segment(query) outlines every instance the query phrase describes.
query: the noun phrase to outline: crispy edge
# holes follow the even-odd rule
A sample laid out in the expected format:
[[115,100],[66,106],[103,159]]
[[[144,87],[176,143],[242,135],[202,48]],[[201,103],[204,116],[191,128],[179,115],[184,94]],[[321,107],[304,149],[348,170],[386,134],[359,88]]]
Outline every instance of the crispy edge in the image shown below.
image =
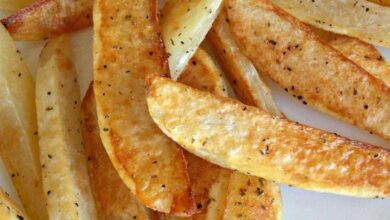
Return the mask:
[[[187,150],[209,161],[231,169],[236,169],[242,172],[304,189],[365,198],[380,197],[390,197],[390,192],[388,174],[390,170],[390,151],[381,148],[344,138],[334,134],[289,121],[284,118],[270,115],[260,109],[244,105],[237,101],[212,95],[160,77],[156,77],[150,80],[147,99],[151,116],[164,132]],[[187,111],[186,115],[182,118],[177,116],[176,111]],[[233,126],[228,122],[232,120],[236,122]],[[180,125],[184,123],[192,125],[185,127]],[[237,136],[235,131],[240,131]],[[180,126],[180,130],[174,128]],[[210,127],[210,123],[215,126]]]
[[93,0],[38,0],[30,5],[16,12],[12,15],[1,20],[1,21],[15,40],[28,41],[41,40],[51,36],[74,31],[90,26],[92,23],[92,14]]
[[29,220],[28,216],[14,203],[6,192],[4,192],[0,187],[0,219],[9,220],[21,220],[19,219]]

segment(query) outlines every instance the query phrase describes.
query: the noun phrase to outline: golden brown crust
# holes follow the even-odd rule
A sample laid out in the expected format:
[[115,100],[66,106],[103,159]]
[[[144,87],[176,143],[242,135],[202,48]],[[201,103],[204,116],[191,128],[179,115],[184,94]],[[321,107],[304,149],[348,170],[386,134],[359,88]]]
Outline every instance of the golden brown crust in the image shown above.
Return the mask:
[[38,0],[32,4],[18,11],[14,14],[2,20],[1,21],[15,40],[27,41],[32,40],[40,40],[51,36],[74,31],[90,26],[92,23],[92,14],[93,0]]
[[82,131],[84,139],[85,149],[88,160],[88,167],[90,180],[96,203],[99,219],[104,220],[112,220],[129,219],[134,218],[144,220],[150,219],[149,216],[153,214],[150,210],[138,202],[129,189],[122,181],[112,164],[105,150],[100,138],[99,130],[97,118],[95,98],[93,92],[93,86],[91,84],[83,100],[81,108],[83,123]]
[[[224,167],[238,170],[245,173],[305,189],[359,197],[390,197],[390,183],[389,179],[390,165],[390,151],[356,141],[352,141],[336,135],[292,122],[280,117],[272,116],[257,108],[247,106],[233,100],[212,95],[157,76],[151,83],[147,97],[150,114],[159,127],[170,137],[186,149],[200,157]],[[187,112],[181,116],[179,112]]]
[[267,0],[250,0],[246,1],[236,0],[228,0],[227,5],[228,17],[234,34],[244,53],[253,61],[257,68],[265,73],[291,93],[297,97],[305,104],[309,104],[318,109],[386,138],[390,140],[390,125],[387,121],[390,117],[390,88],[344,56],[339,52],[327,45],[308,27]]
[[145,78],[148,74],[168,76],[168,68],[166,56],[162,42],[157,15],[157,0],[128,1],[125,8],[122,0],[98,0],[95,5],[94,14],[94,91],[96,99],[101,137],[106,150],[121,178],[132,191],[140,202],[151,208],[159,211],[176,215],[191,215],[195,209],[183,150],[161,132],[149,116],[145,98]]
[[382,5],[386,6],[390,6],[390,0],[369,0],[369,1]]

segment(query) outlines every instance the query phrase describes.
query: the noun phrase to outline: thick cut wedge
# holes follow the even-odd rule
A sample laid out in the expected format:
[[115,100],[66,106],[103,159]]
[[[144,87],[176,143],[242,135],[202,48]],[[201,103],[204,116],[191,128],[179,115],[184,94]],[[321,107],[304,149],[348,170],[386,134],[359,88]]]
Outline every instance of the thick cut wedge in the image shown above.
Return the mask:
[[80,95],[79,86],[77,82],[77,76],[71,60],[71,52],[69,38],[66,34],[58,37],[51,39],[42,51],[37,74],[37,85],[36,89],[40,152],[40,157],[42,165],[43,183],[47,201],[47,208],[49,213],[50,219],[73,219],[88,220],[97,218],[94,201],[88,177],[86,158],[84,152],[81,131],[80,104]]
[[138,202],[128,187],[124,184],[112,164],[105,150],[100,138],[96,109],[95,96],[94,98],[92,83],[83,100],[81,108],[83,123],[82,133],[83,133],[86,154],[88,158],[88,166],[89,176],[96,204],[99,219],[105,220],[137,219],[142,220],[155,219],[154,213],[150,210]]
[[222,0],[168,0],[162,11],[162,16],[161,25],[164,42],[168,53],[169,67],[170,67],[171,77],[175,80],[177,80],[191,58],[195,53],[197,49],[206,36],[219,12],[222,5]]
[[[242,172],[271,180],[305,189],[359,197],[390,197],[390,151],[343,138],[336,135],[289,121],[281,117],[273,116],[259,109],[245,105],[233,100],[212,95],[189,87],[162,77],[156,77],[149,80],[150,84],[147,100],[151,116],[161,129],[170,137],[186,149],[195,154],[211,162],[230,169],[236,169]],[[187,114],[179,114],[183,111]]]
[[34,82],[30,73],[14,43],[4,27],[0,25],[0,95],[1,99],[0,104],[0,154],[25,209],[28,215],[33,219],[47,219],[47,214],[42,186],[37,133],[35,102],[35,89]]
[[31,3],[33,1],[31,0],[0,0],[0,9],[5,10],[9,10],[14,11],[19,9]]
[[148,74],[157,75],[168,75],[168,65],[161,37],[157,15],[157,0],[147,0],[127,1],[121,0],[98,0],[95,5],[94,18],[94,91],[96,99],[101,137],[106,150],[114,166],[122,179],[135,195],[140,202],[151,208],[161,212],[177,215],[191,215],[195,210],[186,164],[183,152],[174,141],[165,136],[153,122],[148,112],[145,96],[146,90],[145,78]]
[[276,115],[281,115],[274,102],[272,96],[271,91],[267,85],[263,82],[251,61],[243,55],[235,41],[228,25],[225,11],[222,11],[219,15],[214,23],[212,28],[208,35],[208,39],[212,42],[212,45],[221,65],[233,87],[235,92],[246,104],[256,106]]
[[93,0],[37,0],[32,4],[16,12],[12,15],[6,18],[1,21],[15,40],[27,41],[34,40],[40,40],[55,35],[81,29],[92,24],[92,15],[91,15],[93,4]]
[[267,0],[228,0],[226,5],[230,25],[237,41],[245,54],[253,61],[256,67],[269,76],[288,91],[297,97],[305,104],[309,104],[318,109],[386,138],[390,140],[390,89],[382,81],[375,78],[362,68],[345,57],[338,51],[324,43],[312,30]]
[[360,66],[367,71],[372,75],[381,80],[388,86],[390,86],[390,65],[384,58],[378,50],[372,45],[364,42],[356,38],[354,38],[343,35],[336,34],[318,29],[314,29],[321,37],[325,41],[331,46],[342,53],[345,56]]
[[29,219],[25,213],[14,203],[6,192],[4,192],[0,187],[0,219],[5,220],[29,220]]
[[273,2],[297,18],[304,22],[325,30],[358,38],[369,43],[390,48],[390,7],[383,6],[364,0],[336,0],[332,1],[294,0],[265,0],[268,2]]

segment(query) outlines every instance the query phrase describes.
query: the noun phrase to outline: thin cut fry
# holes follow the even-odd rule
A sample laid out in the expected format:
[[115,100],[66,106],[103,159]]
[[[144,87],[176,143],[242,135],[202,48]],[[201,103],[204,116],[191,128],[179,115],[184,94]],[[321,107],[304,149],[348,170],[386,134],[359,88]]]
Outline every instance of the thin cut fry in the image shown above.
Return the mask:
[[81,131],[80,104],[80,95],[79,86],[77,82],[77,76],[71,60],[71,52],[69,38],[66,34],[50,40],[43,50],[40,57],[39,67],[37,73],[37,85],[36,89],[37,99],[37,107],[40,153],[40,157],[42,165],[43,181],[44,189],[46,193],[47,207],[49,213],[50,219],[73,219],[88,220],[97,218],[94,201],[88,177],[86,158],[84,152]]
[[335,0],[331,1],[293,0],[271,0],[276,4],[291,14],[304,22],[314,26],[320,28],[337,33],[359,38],[359,39],[376,45],[390,48],[390,7],[383,6],[364,0]]
[[295,123],[281,117],[273,116],[258,108],[247,106],[239,102],[200,91],[162,77],[155,77],[149,80],[150,85],[147,98],[149,111],[153,119],[164,133],[173,139],[187,150],[209,161],[226,168],[235,169],[248,174],[305,189],[359,197],[390,197],[390,151],[340,137],[334,134],[326,132]]
[[88,166],[89,176],[96,203],[99,219],[104,220],[110,220],[133,219],[143,220],[154,219],[154,213],[150,210],[138,202],[126,185],[122,181],[112,164],[105,150],[100,138],[96,109],[95,97],[94,97],[92,84],[91,84],[83,100],[81,108],[83,123],[83,134],[86,154],[88,157]]
[[14,11],[26,6],[26,5],[30,4],[33,0],[0,0],[0,9],[5,10],[7,10]]
[[32,4],[10,16],[1,21],[15,40],[27,41],[40,40],[51,36],[78,30],[91,25],[92,23],[92,15],[91,15],[93,4],[93,0],[37,0]]
[[5,220],[29,220],[29,219],[26,214],[24,214],[22,210],[9,198],[8,194],[6,194],[0,187],[0,219]]
[[390,117],[390,89],[382,81],[375,78],[359,66],[349,60],[333,48],[324,43],[312,30],[267,0],[227,0],[227,6],[229,23],[233,33],[243,52],[253,61],[257,68],[281,85],[289,92],[294,95],[305,104],[309,104],[317,109],[344,120],[390,140],[390,125],[388,121]]
[[14,43],[4,27],[0,25],[0,95],[1,99],[0,104],[0,154],[25,209],[28,215],[33,219],[47,219],[47,212],[45,206],[45,198],[43,193],[41,177],[41,171],[39,159],[36,119],[34,82],[30,73]]
[[282,115],[273,101],[271,91],[267,85],[263,82],[254,66],[249,59],[248,59],[241,53],[239,48],[235,42],[231,33],[228,25],[225,11],[222,11],[219,15],[214,23],[212,28],[208,35],[208,39],[212,42],[215,52],[235,92],[246,104],[256,106],[276,115]]
[[114,166],[122,179],[141,203],[157,211],[183,216],[192,215],[195,210],[195,204],[192,196],[186,164],[182,149],[174,142],[163,134],[153,122],[149,115],[145,98],[145,78],[148,74],[157,75],[168,75],[168,65],[160,33],[157,15],[157,0],[149,0],[128,1],[125,8],[122,0],[98,0],[95,5],[94,18],[94,79],[95,83],[94,88],[98,113],[100,132],[103,144]]
[[191,58],[195,53],[201,43],[206,36],[219,12],[222,4],[222,0],[184,0],[180,1],[174,0],[168,0],[162,11],[161,27],[164,41],[169,58],[169,65],[172,79],[177,80]]
[[318,29],[314,29],[321,37],[325,41],[331,46],[342,53],[345,56],[360,66],[372,75],[381,80],[388,86],[390,86],[390,65],[384,58],[378,50],[372,45],[364,42],[356,38],[354,38],[343,35],[336,34]]

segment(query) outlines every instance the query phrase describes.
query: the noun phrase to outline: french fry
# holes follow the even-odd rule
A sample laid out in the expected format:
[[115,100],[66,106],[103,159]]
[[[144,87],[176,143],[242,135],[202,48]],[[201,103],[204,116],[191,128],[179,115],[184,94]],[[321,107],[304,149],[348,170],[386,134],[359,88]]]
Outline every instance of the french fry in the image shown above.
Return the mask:
[[[265,219],[281,219],[281,199],[278,185],[274,183],[266,181],[259,182],[258,178],[250,177],[240,173],[233,173],[229,170],[224,169],[208,162],[190,153],[185,152],[186,158],[188,162],[188,168],[195,199],[198,209],[198,213],[193,216],[186,218],[171,217],[167,215],[166,219],[172,220],[183,219],[201,220],[208,219],[212,220],[219,219],[229,219],[233,216],[245,215],[250,219],[255,219],[260,215]],[[223,73],[217,67],[209,54],[199,47],[195,55],[190,61],[182,75],[180,76],[179,81],[197,89],[207,91],[217,95],[227,97],[226,82],[223,77]],[[254,197],[249,193],[253,189],[257,189],[263,192],[258,197]],[[248,191],[248,194],[239,193],[243,190]],[[237,199],[241,205],[237,206]],[[238,193],[241,198],[237,198]]]
[[131,192],[121,179],[112,164],[105,150],[100,138],[99,129],[97,119],[96,106],[92,84],[91,84],[83,100],[81,108],[83,123],[82,131],[84,139],[86,155],[88,156],[88,166],[89,176],[96,204],[99,219],[104,220],[137,219],[146,220],[151,219],[155,219],[155,214],[150,210],[138,202]]
[[30,73],[14,43],[4,27],[0,25],[0,94],[1,98],[0,105],[0,154],[25,209],[27,214],[33,219],[47,219],[47,212],[45,206],[45,199],[42,188],[41,173],[37,135],[34,82]]
[[358,38],[366,42],[385,47],[390,48],[390,7],[383,6],[364,0],[321,1],[303,0],[268,0],[276,4],[295,17],[306,23],[325,30]]
[[247,58],[241,53],[239,48],[235,41],[228,25],[225,11],[222,11],[219,15],[214,23],[212,28],[208,35],[208,38],[212,43],[215,52],[236,94],[247,104],[259,107],[273,114],[281,116],[281,112],[277,109],[276,105],[273,101],[271,91],[267,85],[263,82],[254,66],[248,58]]
[[91,15],[93,4],[93,0],[38,0],[30,5],[16,12],[12,15],[2,20],[1,21],[15,40],[27,41],[40,40],[47,38],[51,36],[72,31],[75,31],[91,25],[92,23],[92,15]]
[[24,7],[32,2],[32,0],[0,0],[0,9],[4,10],[8,10],[13,11],[17,10],[23,7]]
[[154,123],[148,112],[145,96],[146,90],[145,78],[148,74],[157,75],[168,75],[169,70],[165,51],[162,43],[157,15],[157,0],[126,1],[127,6],[123,8],[123,0],[97,0],[94,9],[94,79],[95,83],[94,87],[101,138],[105,148],[115,168],[124,182],[131,190],[142,204],[157,211],[182,216],[192,215],[196,209],[192,194],[183,150],[178,147],[176,143],[164,135]]
[[29,219],[25,213],[16,205],[2,189],[0,189],[0,219],[5,220],[19,220],[23,219],[24,220],[29,220]]
[[164,41],[168,55],[169,65],[172,79],[177,80],[191,58],[195,53],[201,43],[206,36],[219,12],[222,4],[222,0],[184,0],[180,1],[174,0],[168,0],[162,11],[161,27]]
[[390,88],[363,69],[346,58],[342,54],[326,44],[309,28],[267,0],[249,0],[245,1],[237,0],[227,0],[227,7],[229,23],[233,33],[242,50],[253,62],[255,66],[303,102],[312,106],[319,110],[386,138],[390,140],[390,124],[388,120],[390,116]]
[[390,65],[384,58],[378,50],[372,45],[362,41],[356,38],[348,37],[350,36],[336,34],[318,29],[314,29],[316,33],[320,35],[323,40],[331,46],[342,53],[345,56],[360,66],[372,75],[381,80],[388,86],[390,86]]
[[84,153],[81,131],[80,104],[80,95],[79,86],[77,82],[77,76],[71,60],[71,52],[69,38],[67,35],[62,35],[50,40],[41,53],[37,75],[36,98],[38,122],[38,129],[40,149],[40,157],[42,165],[43,182],[50,219],[97,219],[95,205],[88,177],[87,166],[87,162]]
[[[390,183],[389,179],[390,165],[390,151],[359,142],[346,139],[330,133],[289,121],[281,117],[273,116],[260,109],[244,105],[237,101],[213,95],[209,93],[200,91],[162,77],[149,78],[149,86],[147,98],[150,115],[163,132],[189,151],[211,162],[226,168],[235,169],[244,173],[305,189],[366,198],[379,197],[390,197]],[[183,111],[187,114],[179,114]]]

